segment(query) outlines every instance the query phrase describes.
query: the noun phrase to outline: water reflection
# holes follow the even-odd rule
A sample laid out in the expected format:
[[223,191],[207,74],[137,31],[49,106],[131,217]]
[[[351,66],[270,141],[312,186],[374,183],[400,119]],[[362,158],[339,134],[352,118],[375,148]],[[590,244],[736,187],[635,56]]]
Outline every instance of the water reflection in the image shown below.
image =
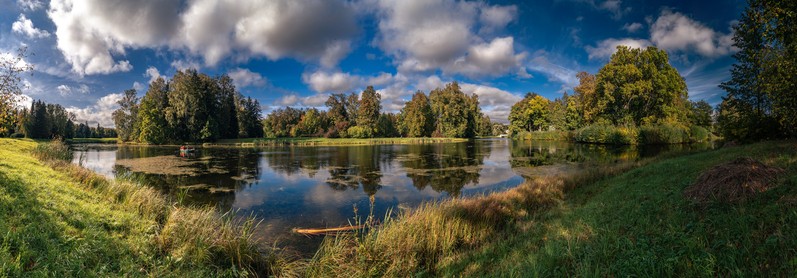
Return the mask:
[[293,227],[318,227],[343,225],[351,221],[355,210],[368,213],[372,200],[375,216],[380,217],[398,206],[412,207],[425,201],[476,194],[514,187],[523,182],[525,176],[547,174],[546,169],[570,168],[654,156],[673,149],[689,150],[693,146],[646,147],[615,147],[573,144],[562,142],[516,142],[500,139],[459,143],[414,145],[310,147],[281,146],[258,149],[240,149],[208,148],[200,149],[195,157],[178,157],[175,148],[157,147],[84,145],[75,147],[74,162],[110,177],[133,177],[172,196],[183,190],[189,192],[186,201],[192,204],[216,206],[223,210],[233,209],[242,215],[253,215],[263,221],[258,236],[270,243],[277,239],[283,244],[312,253],[319,241],[289,233]]

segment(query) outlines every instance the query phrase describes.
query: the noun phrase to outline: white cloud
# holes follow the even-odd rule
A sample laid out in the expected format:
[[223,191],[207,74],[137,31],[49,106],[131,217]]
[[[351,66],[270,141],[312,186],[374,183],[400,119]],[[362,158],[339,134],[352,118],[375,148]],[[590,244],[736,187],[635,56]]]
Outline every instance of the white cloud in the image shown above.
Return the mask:
[[70,87],[66,85],[60,85],[56,88],[60,96],[67,96],[71,94],[72,92]]
[[623,15],[630,12],[632,8],[628,7],[622,8],[622,1],[618,0],[608,0],[596,5],[598,9],[610,12],[615,20],[622,18]]
[[[492,70],[499,69],[503,73],[510,72],[522,75],[523,71],[517,68],[508,68],[518,59],[522,59],[524,54],[516,54],[513,45],[513,37],[491,38],[487,36],[505,28],[507,24],[516,18],[518,9],[514,6],[491,6],[482,2],[443,0],[421,1],[399,1],[377,0],[374,7],[379,19],[379,30],[375,42],[385,53],[393,58],[399,72],[422,72],[440,69],[454,74],[461,73],[472,77],[498,75]],[[489,63],[485,69],[472,62]],[[502,56],[489,56],[489,54],[499,54]]]
[[510,106],[522,99],[522,98],[509,92],[493,87],[483,85],[463,83],[460,86],[463,92],[469,94],[474,94],[479,96],[480,106]]
[[76,92],[82,94],[89,94],[91,91],[89,87],[87,85],[83,84],[74,89],[71,87],[63,84],[56,87],[57,92],[63,97],[65,97],[70,95],[74,92]]
[[150,66],[145,72],[145,77],[149,77],[149,84],[150,84],[161,76],[161,75],[158,69],[152,66]]
[[383,72],[378,75],[374,77],[369,78],[365,83],[368,85],[376,86],[380,86],[393,82],[394,78],[393,74]]
[[199,69],[201,66],[200,62],[190,59],[187,60],[182,59],[178,60],[172,61],[171,66],[174,68],[178,70],[195,69]]
[[643,39],[631,39],[633,38],[615,39],[611,38],[598,42],[597,46],[586,46],[586,50],[589,54],[588,56],[590,60],[595,59],[605,59],[610,57],[616,50],[617,46],[622,45],[627,46],[633,48],[644,48],[652,45],[650,41]]
[[635,33],[643,28],[643,26],[641,23],[635,22],[633,23],[627,23],[620,29],[625,30],[630,33]]
[[236,68],[232,70],[227,74],[233,79],[234,85],[238,88],[248,87],[251,86],[258,87],[262,87],[267,84],[267,80],[261,75],[257,73],[251,71],[247,69],[240,68]]
[[504,37],[495,39],[489,43],[478,44],[470,47],[467,56],[456,61],[450,66],[446,67],[446,72],[461,73],[468,76],[477,76],[481,75],[498,76],[503,75],[510,72],[515,73],[522,77],[529,77],[522,65],[528,54],[524,52],[517,54],[514,49],[514,41],[512,37]]
[[125,56],[125,50],[133,48],[167,48],[186,51],[190,54],[202,56],[205,64],[213,66],[223,59],[232,56],[264,56],[273,60],[288,57],[317,62],[326,67],[332,67],[350,52],[350,41],[359,31],[351,3],[340,1],[310,0],[281,0],[269,1],[247,0],[199,0],[186,2],[178,0],[152,1],[145,2],[118,0],[53,0],[48,13],[56,26],[57,46],[66,57],[75,72],[86,74],[107,73],[131,70],[128,62],[118,59]]
[[19,108],[25,108],[30,109],[31,105],[32,107],[33,98],[25,94],[22,94],[17,98],[16,105]]
[[511,22],[517,17],[517,7],[513,5],[511,6],[491,6],[482,8],[480,12],[479,19],[483,26],[480,30],[480,33],[488,33],[503,29]]
[[325,93],[318,93],[313,95],[305,97],[301,97],[295,94],[291,94],[284,96],[276,101],[276,104],[280,106],[293,106],[316,107],[322,107],[329,98],[329,94]]
[[135,81],[132,86],[132,88],[138,92],[141,92],[145,87],[142,83]]
[[579,83],[576,77],[577,71],[572,69],[550,61],[548,57],[551,56],[545,51],[540,50],[540,51],[535,52],[534,56],[527,65],[528,68],[535,71],[543,73],[549,80],[563,84],[564,88],[576,86]]
[[34,26],[31,20],[27,18],[24,14],[20,14],[17,21],[12,24],[12,31],[16,33],[22,34],[30,38],[42,38],[49,37],[50,33],[44,30],[39,29]]
[[99,99],[93,104],[83,108],[71,107],[66,108],[66,110],[75,114],[77,122],[87,122],[91,125],[98,123],[104,127],[114,127],[112,116],[113,111],[119,108],[118,101],[122,99],[123,94],[121,93],[107,95]]
[[302,78],[304,82],[310,86],[314,91],[322,93],[325,92],[347,92],[359,86],[362,82],[362,78],[358,76],[348,74],[350,73],[336,72],[330,73],[323,71],[317,71],[311,74],[304,74]]
[[664,10],[655,22],[651,25],[651,41],[661,48],[670,51],[695,51],[702,56],[711,57],[715,57],[725,55],[733,51],[732,40],[732,34],[723,34],[716,32],[712,29],[680,13]]
[[34,11],[44,7],[44,4],[39,0],[18,0],[17,3],[18,6],[27,11]]

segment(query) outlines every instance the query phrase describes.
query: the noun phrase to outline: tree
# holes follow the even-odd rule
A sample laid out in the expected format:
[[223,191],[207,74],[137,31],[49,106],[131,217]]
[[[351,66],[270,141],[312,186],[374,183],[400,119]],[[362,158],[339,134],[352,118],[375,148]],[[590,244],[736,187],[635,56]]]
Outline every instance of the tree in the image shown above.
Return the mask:
[[704,100],[702,100],[695,102],[691,102],[691,108],[690,119],[692,124],[703,127],[710,130],[712,126],[712,119],[713,109],[709,103]]
[[238,102],[237,115],[237,120],[239,127],[238,138],[256,138],[263,137],[263,127],[260,114],[261,114],[260,104],[257,100],[247,97],[246,99],[240,98]]
[[26,47],[18,49],[16,55],[10,54],[0,54],[0,136],[7,135],[11,129],[15,126],[15,107],[22,90],[21,86],[22,80],[19,74],[33,70],[33,66],[25,62],[24,59],[26,56]]
[[377,129],[377,136],[382,137],[396,137],[400,136],[397,126],[398,126],[398,118],[395,114],[391,113],[384,113],[379,116],[376,131]]
[[413,96],[411,100],[405,103],[405,105],[400,112],[398,122],[398,128],[404,136],[411,137],[430,137],[434,129],[435,119],[431,107],[429,99],[422,91],[417,91]]
[[300,120],[292,129],[290,132],[292,137],[319,136],[324,133],[323,127],[325,119],[322,113],[315,109],[316,108],[312,108],[305,111]]
[[462,92],[457,82],[453,82],[446,85],[443,89],[437,88],[430,93],[430,104],[436,122],[434,136],[452,137],[459,138],[470,138],[475,136],[478,122],[481,117],[481,113],[479,106],[478,96],[474,95],[469,97]]
[[138,124],[136,120],[138,116],[138,111],[139,109],[137,93],[135,89],[129,89],[124,92],[122,98],[117,102],[120,106],[120,108],[114,111],[112,115],[120,140],[125,141],[130,141],[138,138]]
[[29,138],[40,139],[50,139],[50,132],[52,125],[48,117],[47,108],[46,104],[39,100],[37,100],[32,102],[28,118],[25,122],[25,136]]
[[511,134],[518,134],[519,132],[526,131],[528,132],[541,130],[548,127],[550,114],[549,105],[549,101],[545,98],[535,93],[527,93],[524,99],[514,104],[511,108],[509,118],[510,124],[509,128]]
[[[595,76],[586,72],[579,72],[576,76],[579,80],[579,85],[574,88],[574,97],[572,110],[578,111],[578,115],[568,112],[569,126],[579,126],[585,123],[593,123],[599,113],[603,110],[606,105],[605,101],[599,102],[595,92],[596,88],[596,80]],[[568,111],[571,111],[570,104],[568,104]]]
[[169,103],[168,93],[169,89],[169,84],[161,77],[151,82],[148,90],[142,99],[139,108],[139,112],[137,115],[137,120],[140,131],[138,135],[137,141],[152,144],[163,144],[176,139],[163,111],[168,111]]
[[370,130],[372,134],[376,134],[377,125],[381,111],[381,98],[380,94],[376,92],[372,86],[368,86],[362,93],[360,98],[356,116],[356,124],[363,129]]
[[601,68],[596,76],[595,96],[597,100],[593,102],[597,111],[598,120],[602,119],[616,125],[641,125],[660,122],[679,123],[686,123],[689,109],[686,83],[674,67],[670,65],[667,53],[654,47],[648,47],[644,50],[630,48],[626,46],[618,46],[616,51],[605,66]]

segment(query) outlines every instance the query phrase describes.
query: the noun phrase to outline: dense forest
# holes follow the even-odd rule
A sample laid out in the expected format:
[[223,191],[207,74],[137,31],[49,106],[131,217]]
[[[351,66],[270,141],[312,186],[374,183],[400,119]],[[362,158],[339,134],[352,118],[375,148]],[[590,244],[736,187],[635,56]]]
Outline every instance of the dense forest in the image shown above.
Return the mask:
[[444,87],[432,90],[428,97],[422,90],[415,93],[398,114],[382,113],[380,95],[370,85],[360,94],[331,94],[326,102],[327,111],[321,111],[315,108],[299,109],[288,107],[271,111],[264,121],[265,133],[266,137],[317,137],[340,138],[405,137],[437,137],[470,138],[478,136],[488,136],[493,134],[493,123],[480,110],[478,96],[474,95],[469,96],[462,92],[457,82],[453,82]]
[[263,128],[260,119],[261,109],[257,100],[242,96],[236,89],[229,76],[211,77],[193,70],[177,71],[170,81],[161,77],[152,81],[146,94],[139,100],[135,90],[124,91],[124,96],[119,102],[120,108],[112,114],[120,140],[156,144],[190,142],[207,142],[219,139],[263,137]]

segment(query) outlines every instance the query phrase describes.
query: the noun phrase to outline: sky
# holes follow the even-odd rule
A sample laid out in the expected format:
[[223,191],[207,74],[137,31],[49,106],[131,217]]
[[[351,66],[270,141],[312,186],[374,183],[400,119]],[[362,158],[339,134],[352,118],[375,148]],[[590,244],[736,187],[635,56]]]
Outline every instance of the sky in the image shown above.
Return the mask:
[[282,106],[323,108],[329,93],[358,93],[371,84],[382,96],[383,112],[398,112],[417,90],[428,92],[456,80],[466,94],[478,94],[483,112],[493,120],[506,123],[511,105],[531,91],[553,100],[579,84],[576,75],[580,70],[595,74],[606,63],[618,44],[634,47],[656,46],[669,52],[670,62],[686,80],[690,99],[718,104],[725,93],[716,86],[729,78],[729,70],[734,61],[733,26],[747,5],[744,1],[638,1],[606,0],[498,1],[409,0],[151,0],[0,0],[0,53],[13,53],[21,46],[28,47],[25,62],[34,66],[34,71],[23,75],[24,106],[34,99],[61,104],[76,115],[78,121],[113,126],[111,115],[124,90],[134,88],[143,97],[150,81],[160,76],[167,78],[179,70],[194,68],[211,76],[229,74],[242,94],[260,100],[264,114]]

